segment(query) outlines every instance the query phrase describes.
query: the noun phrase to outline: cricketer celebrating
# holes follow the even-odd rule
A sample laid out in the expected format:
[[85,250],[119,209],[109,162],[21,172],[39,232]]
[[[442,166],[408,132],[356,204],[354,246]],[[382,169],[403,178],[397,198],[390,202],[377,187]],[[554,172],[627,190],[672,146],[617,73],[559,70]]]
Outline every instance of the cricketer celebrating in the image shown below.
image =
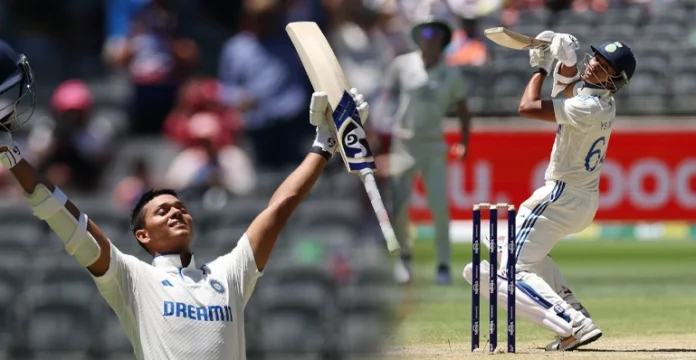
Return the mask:
[[[450,150],[459,160],[465,157],[470,132],[470,116],[467,105],[465,84],[461,72],[444,62],[443,51],[451,40],[452,30],[445,21],[431,19],[414,23],[411,30],[412,39],[419,46],[419,51],[408,53],[395,58],[388,71],[384,98],[396,103],[389,158],[389,170],[394,230],[402,248],[402,255],[395,268],[395,278],[400,283],[408,283],[411,278],[411,253],[408,210],[414,177],[418,170],[421,174],[426,188],[429,207],[434,221],[437,264],[436,283],[450,284],[450,238],[449,233],[450,219],[447,195],[447,157]],[[444,140],[443,123],[449,107],[456,106],[462,132],[461,142],[450,149]]]
[[[546,185],[538,189],[520,207],[517,219],[516,259],[508,259],[506,250],[502,251],[499,276],[505,278],[506,261],[516,261],[517,297],[517,314],[539,324],[555,333],[557,339],[547,346],[546,350],[572,350],[597,340],[602,334],[578,299],[573,295],[555,263],[548,254],[557,242],[568,235],[580,232],[591,224],[598,208],[600,173],[606,154],[613,123],[616,115],[616,104],[612,95],[628,83],[636,69],[636,60],[629,46],[619,41],[611,41],[591,48],[592,54],[587,55],[581,70],[578,72],[576,51],[579,47],[577,40],[571,35],[544,31],[536,38],[551,41],[550,46],[530,51],[530,64],[535,69],[520,102],[519,112],[522,117],[557,123],[557,130],[549,164],[545,175]],[[554,59],[559,61],[554,68],[552,98],[562,93],[566,99],[541,100],[540,94],[544,80],[552,67]],[[507,284],[503,280],[499,285],[499,301],[507,295]],[[464,277],[471,283],[471,263],[465,268]],[[481,264],[481,271],[488,275],[487,264]]]
[[[131,219],[132,232],[139,243],[154,258],[151,265],[119,251],[98,226],[76,207],[60,189],[42,178],[28,162],[22,159],[20,150],[7,131],[23,126],[31,114],[17,111],[20,100],[33,99],[33,76],[25,57],[14,52],[5,43],[0,43],[3,57],[0,62],[0,93],[6,95],[9,89],[19,89],[19,95],[12,105],[0,110],[4,132],[0,132],[0,161],[16,177],[35,216],[47,223],[63,242],[67,251],[91,273],[101,294],[115,312],[132,346],[137,359],[163,359],[236,360],[245,359],[244,309],[265,266],[278,236],[290,216],[307,195],[336,149],[337,142],[327,123],[328,96],[323,93],[313,93],[310,106],[310,123],[316,127],[316,138],[310,152],[301,164],[280,186],[270,200],[267,208],[258,215],[238,242],[230,238],[230,244],[237,244],[233,250],[198,268],[190,248],[194,232],[194,219],[173,190],[154,190],[147,192],[133,209]],[[360,100],[363,96],[355,95],[360,115],[366,118],[368,105]]]

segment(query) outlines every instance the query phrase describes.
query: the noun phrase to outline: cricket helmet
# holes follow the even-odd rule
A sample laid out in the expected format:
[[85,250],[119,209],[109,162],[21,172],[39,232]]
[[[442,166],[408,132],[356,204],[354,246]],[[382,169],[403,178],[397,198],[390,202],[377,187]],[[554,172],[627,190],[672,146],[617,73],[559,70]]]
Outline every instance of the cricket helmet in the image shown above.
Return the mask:
[[610,77],[608,81],[611,86],[610,91],[615,93],[629,82],[636,70],[636,59],[630,47],[624,43],[617,41],[611,41],[600,44],[598,47],[590,46],[594,56],[598,55],[606,59],[613,69],[616,75]]
[[33,72],[25,55],[16,53],[13,48],[0,39],[0,131],[10,132],[20,129],[26,124],[33,114],[36,97]]
[[443,50],[448,46],[451,41],[453,33],[452,27],[444,20],[438,19],[433,17],[429,17],[421,20],[415,21],[412,25],[410,33],[412,42],[417,45],[418,43],[418,39],[424,36],[428,36],[429,32],[428,30],[432,27],[437,27],[441,29],[444,33],[444,37],[445,41],[443,45]]

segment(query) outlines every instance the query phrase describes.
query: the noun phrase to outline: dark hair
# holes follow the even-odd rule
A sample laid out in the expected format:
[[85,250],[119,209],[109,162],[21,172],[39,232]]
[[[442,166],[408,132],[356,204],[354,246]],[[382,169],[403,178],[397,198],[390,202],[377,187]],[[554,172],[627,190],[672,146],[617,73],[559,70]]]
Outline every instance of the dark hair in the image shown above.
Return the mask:
[[[136,231],[142,229],[145,221],[144,216],[145,215],[143,210],[146,204],[150,202],[153,199],[161,195],[171,195],[178,198],[180,198],[174,189],[150,189],[142,195],[132,210],[130,218],[130,226],[132,234],[135,236]],[[137,243],[150,254],[150,252],[143,243],[136,238]]]

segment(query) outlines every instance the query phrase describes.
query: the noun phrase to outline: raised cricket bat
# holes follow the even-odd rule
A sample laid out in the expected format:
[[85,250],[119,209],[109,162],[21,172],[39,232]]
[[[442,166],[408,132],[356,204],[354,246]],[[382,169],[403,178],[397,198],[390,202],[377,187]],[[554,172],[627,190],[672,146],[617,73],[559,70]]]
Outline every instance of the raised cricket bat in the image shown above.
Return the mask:
[[388,250],[393,254],[398,254],[400,248],[376,184],[374,175],[375,163],[355,102],[349,92],[350,86],[338,61],[326,38],[316,23],[312,22],[293,22],[286,25],[286,30],[294,45],[312,85],[315,91],[327,92],[330,107],[327,115],[335,120],[330,125],[335,132],[339,144],[338,149],[348,172],[359,175],[362,180],[386,241]]
[[538,48],[551,45],[550,41],[541,40],[515,32],[504,27],[495,27],[484,30],[484,35],[498,45],[517,50],[526,50]]

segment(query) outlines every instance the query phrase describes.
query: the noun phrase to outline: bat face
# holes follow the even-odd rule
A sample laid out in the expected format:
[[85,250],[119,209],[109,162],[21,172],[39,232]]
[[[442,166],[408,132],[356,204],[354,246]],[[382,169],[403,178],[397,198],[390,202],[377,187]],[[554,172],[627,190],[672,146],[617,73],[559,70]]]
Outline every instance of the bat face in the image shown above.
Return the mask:
[[332,115],[337,131],[337,136],[344,161],[347,167],[349,172],[359,172],[364,169],[368,168],[372,169],[376,168],[372,152],[368,143],[366,134],[364,129],[355,103],[352,97],[347,91],[343,95]]
[[527,50],[547,46],[550,44],[549,42],[532,38],[528,36],[512,31],[503,27],[485,29],[484,35],[492,41],[497,44],[504,47],[517,50]]
[[295,47],[315,91],[321,91],[327,93],[331,109],[327,111],[327,116],[333,120],[330,124],[337,136],[338,150],[348,171],[360,176],[378,220],[388,248],[391,254],[399,254],[400,247],[391,225],[375,180],[374,171],[376,167],[372,153],[363,126],[365,119],[361,119],[356,104],[349,92],[350,87],[341,67],[326,38],[315,22],[294,22],[287,25],[286,29]]
[[328,115],[333,118],[339,146],[338,151],[341,155],[347,170],[353,173],[358,173],[364,169],[376,169],[375,163],[363,129],[364,119],[360,119],[355,103],[349,92],[350,86],[335,55],[323,33],[314,22],[295,22],[287,25],[286,29],[296,49],[315,91],[322,91],[328,94],[331,111]]

